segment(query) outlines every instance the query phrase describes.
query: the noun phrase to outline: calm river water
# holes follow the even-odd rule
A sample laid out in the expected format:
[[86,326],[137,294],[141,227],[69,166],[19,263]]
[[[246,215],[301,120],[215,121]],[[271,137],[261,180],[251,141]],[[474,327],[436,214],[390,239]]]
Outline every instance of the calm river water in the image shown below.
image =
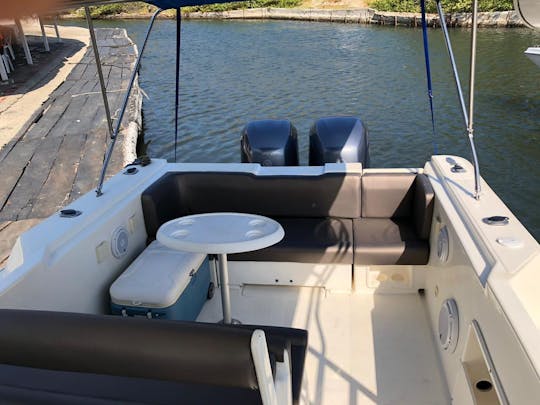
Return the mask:
[[[441,31],[433,29],[430,33],[436,129],[436,138],[432,136],[420,29],[324,23],[277,21],[187,21],[183,23],[182,36],[180,115],[178,160],[186,162],[236,162],[240,160],[239,137],[243,125],[252,119],[289,118],[298,129],[301,163],[306,165],[309,127],[317,117],[348,114],[360,117],[367,123],[370,133],[372,167],[421,167],[433,152],[434,139],[440,153],[460,155],[470,159],[470,153]],[[538,181],[540,174],[540,70],[522,54],[526,48],[540,43],[540,34],[528,29],[484,29],[479,31],[476,103],[476,138],[482,175],[537,239],[540,239],[540,189]],[[151,141],[149,149],[151,156],[172,159],[174,145],[173,134],[175,21],[158,21],[142,63],[140,82],[148,97],[144,102],[145,141]],[[468,81],[469,31],[455,28],[451,33],[462,78]],[[97,26],[124,26],[135,42],[140,43],[146,29],[145,21],[98,22]]]

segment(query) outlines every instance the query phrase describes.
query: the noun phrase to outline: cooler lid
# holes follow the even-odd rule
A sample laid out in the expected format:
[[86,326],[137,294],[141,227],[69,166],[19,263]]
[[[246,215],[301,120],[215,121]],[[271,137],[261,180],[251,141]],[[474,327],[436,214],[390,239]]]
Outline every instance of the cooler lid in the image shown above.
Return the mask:
[[191,280],[190,272],[199,268],[206,256],[206,254],[185,252],[170,249],[161,244],[156,240],[149,245],[111,286],[110,291],[112,302],[119,305],[147,307],[154,308],[162,308],[170,306],[176,302]]

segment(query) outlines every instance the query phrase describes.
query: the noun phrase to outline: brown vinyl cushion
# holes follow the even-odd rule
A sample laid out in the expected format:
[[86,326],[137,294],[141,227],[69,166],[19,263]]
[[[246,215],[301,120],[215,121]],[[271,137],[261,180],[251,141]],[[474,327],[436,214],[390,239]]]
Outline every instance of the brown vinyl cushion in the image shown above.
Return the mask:
[[329,218],[277,218],[278,222],[283,226],[285,233],[283,240],[277,244],[261,250],[236,254],[228,255],[229,260],[246,261],[265,261],[311,263],[332,263],[353,264],[353,228],[351,219]]
[[[429,237],[433,213],[434,193],[427,175],[412,173],[366,173],[361,177],[357,174],[329,173],[318,176],[258,176],[242,173],[197,172],[193,173],[170,173],[164,176],[145,191],[142,196],[143,211],[149,239],[154,239],[159,226],[167,221],[184,215],[225,211],[253,213],[272,217],[281,223],[285,231],[285,237],[280,243],[265,249],[230,256],[231,260],[318,263],[393,264],[426,264],[429,256]],[[362,219],[381,219],[381,221],[358,221],[360,214]]]
[[188,205],[191,214],[214,212],[242,212],[262,215],[272,217],[299,217],[303,218],[316,217],[330,217],[355,218],[360,216],[360,175],[336,173],[331,173],[315,176],[258,176],[242,173],[190,173],[176,175],[181,193],[187,193]]
[[433,214],[434,204],[434,191],[428,177],[424,174],[416,175],[415,184],[414,205],[413,214],[417,236],[421,239],[429,239]]
[[157,231],[162,224],[168,221],[188,214],[187,192],[184,190],[180,191],[176,177],[174,173],[167,173],[151,185],[142,193],[141,198],[143,213],[147,234],[149,240],[155,240]]
[[9,310],[1,309],[0,314],[0,364],[65,371],[111,375],[251,389],[258,388],[251,352],[251,331],[211,324],[194,323],[162,320],[153,322],[143,319],[43,311]]
[[213,404],[234,405],[238,404],[255,405],[263,404],[259,391],[245,388],[226,387],[198,384],[188,384],[176,382],[117,376],[41,369],[0,364],[0,404],[31,404],[70,405],[74,404],[91,405],[149,404],[154,405],[202,405]]
[[260,404],[261,400],[251,354],[251,337],[254,330],[262,329],[265,333],[271,365],[274,369],[275,361],[283,361],[283,351],[288,350],[291,362],[293,404],[298,404],[305,361],[308,335],[306,330],[290,328],[254,325],[226,325],[164,320],[154,321],[142,319],[60,312],[0,309],[0,398],[16,403],[125,403],[130,402],[160,404],[184,403],[189,404],[219,403],[224,404]]
[[187,173],[168,173],[144,191],[142,195],[142,205],[148,237],[154,239],[158,228],[166,221],[185,215],[212,212],[239,212],[256,214],[277,218],[322,218],[331,217],[352,219],[360,217],[360,200],[361,178],[360,174],[329,173],[315,176],[257,176],[247,173],[197,172]]
[[416,235],[414,223],[409,219],[371,218],[362,218],[353,221],[354,225],[355,244],[354,263],[360,265],[422,265],[427,263],[429,258],[429,243],[425,240],[420,240]]
[[413,185],[416,177],[416,173],[371,173],[367,172],[362,177],[362,189],[361,193],[362,207],[362,218],[399,218],[410,217],[412,213],[413,198],[414,190]]

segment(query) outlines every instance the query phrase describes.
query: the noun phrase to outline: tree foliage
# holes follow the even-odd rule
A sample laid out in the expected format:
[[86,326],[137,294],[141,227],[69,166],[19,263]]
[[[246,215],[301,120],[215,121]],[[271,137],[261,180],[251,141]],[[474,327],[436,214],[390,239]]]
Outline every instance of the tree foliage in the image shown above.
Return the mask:
[[215,4],[187,7],[182,8],[183,11],[191,12],[198,11],[202,11],[206,12],[211,11],[223,11],[239,9],[254,8],[276,7],[281,8],[292,8],[301,4],[303,0],[250,0],[250,1]]
[[[369,4],[369,6],[379,11],[415,12],[420,12],[420,4],[419,0],[372,0]],[[512,0],[479,0],[479,11],[504,11],[513,9],[513,4]],[[472,12],[472,0],[441,0],[441,3],[445,12]],[[436,13],[436,4],[434,0],[428,0],[426,3],[426,10],[431,13]]]
[[[144,2],[135,2],[131,3],[121,3],[108,5],[96,6],[90,8],[91,16],[94,18],[100,18],[122,14],[127,14],[131,13],[138,14],[145,14],[150,13],[156,10],[156,7],[150,5]],[[78,14],[82,16],[84,15],[84,9],[82,8],[78,10]]]
[[[243,1],[187,7],[183,7],[182,10],[187,12],[202,11],[224,11],[237,9],[275,7],[284,8],[292,8],[301,5],[302,0],[251,0],[247,1]],[[100,18],[122,14],[139,14],[144,15],[153,12],[156,8],[143,2],[128,3],[107,5],[92,7],[90,12],[94,18]],[[420,12],[419,0],[368,0],[370,7],[380,11],[407,12]],[[479,0],[479,7],[480,11],[501,11],[513,9],[513,5],[512,0]],[[470,12],[472,8],[472,0],[441,0],[445,12]],[[427,11],[431,13],[436,13],[436,5],[435,0],[427,0],[426,5]],[[82,16],[85,11],[80,11]]]
[[[183,7],[182,11],[190,12],[199,11],[224,11],[237,9],[270,7],[289,8],[295,7],[301,4],[303,0],[251,0],[249,1],[243,1],[233,2],[187,7]],[[97,6],[91,8],[91,15],[95,18],[100,18],[122,14],[145,14],[152,13],[156,8],[143,2],[136,2],[132,3],[128,3]],[[80,8],[79,14],[84,16],[84,10]]]

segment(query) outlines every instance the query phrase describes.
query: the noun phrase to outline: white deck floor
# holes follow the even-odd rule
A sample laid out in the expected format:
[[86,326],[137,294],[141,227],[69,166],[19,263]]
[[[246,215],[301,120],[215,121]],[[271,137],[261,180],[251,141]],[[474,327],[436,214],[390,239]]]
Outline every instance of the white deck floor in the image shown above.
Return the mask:
[[[434,345],[423,298],[418,295],[325,294],[323,289],[311,288],[247,286],[243,288],[231,287],[231,301],[233,317],[246,324],[256,324],[293,327],[307,329],[309,343],[302,392],[302,404],[398,404],[402,405],[449,404],[448,393]],[[199,317],[198,321],[213,322],[221,320],[221,302],[219,288],[213,299],[206,304]]]

